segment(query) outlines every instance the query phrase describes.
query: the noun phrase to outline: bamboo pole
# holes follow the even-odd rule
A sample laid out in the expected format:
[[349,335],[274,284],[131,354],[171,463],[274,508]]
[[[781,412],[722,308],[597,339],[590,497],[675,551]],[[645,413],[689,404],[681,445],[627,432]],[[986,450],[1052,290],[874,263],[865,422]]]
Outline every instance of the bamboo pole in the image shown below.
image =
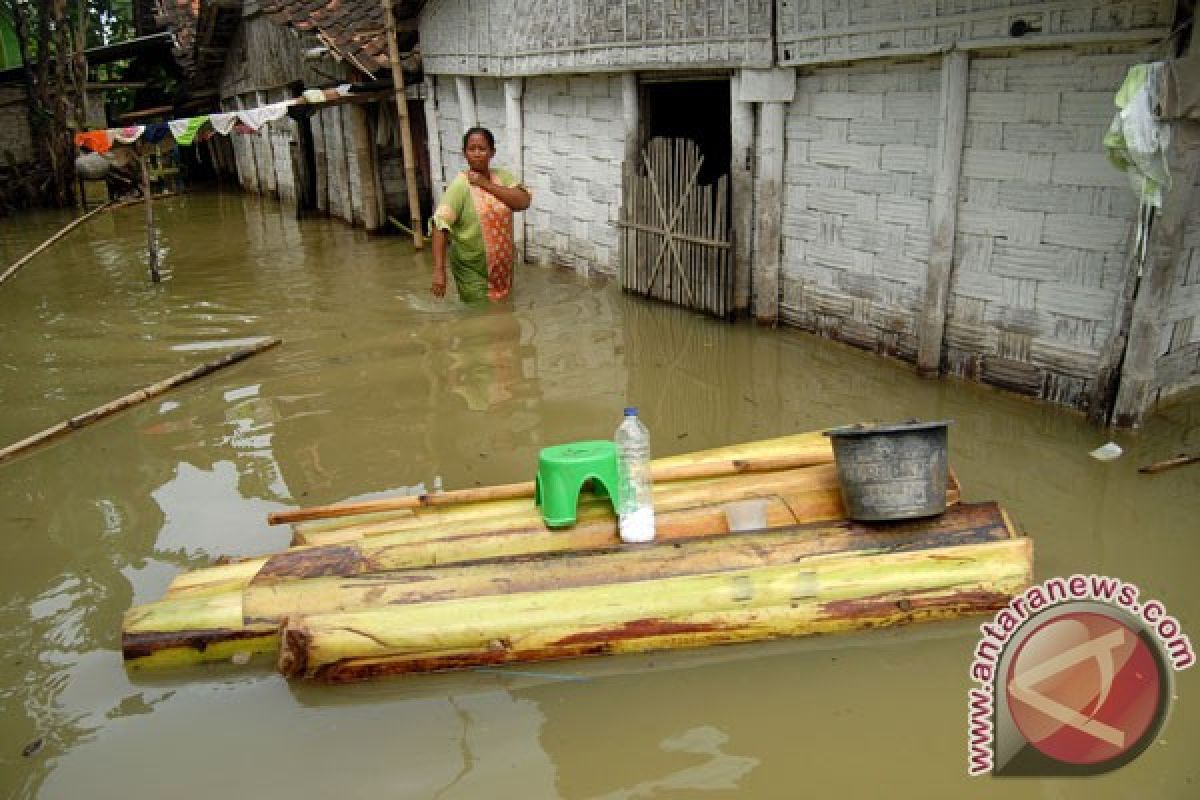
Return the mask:
[[415,249],[419,250],[424,247],[424,239],[421,229],[421,215],[417,187],[417,179],[410,120],[397,36],[392,0],[382,0],[388,49],[388,55],[391,68],[395,98],[401,131],[403,156],[411,225],[410,229]]
[[164,393],[170,389],[236,363],[281,343],[279,338],[270,338],[250,347],[235,351],[220,358],[134,391],[108,403],[66,420],[0,450],[0,463],[43,443],[91,424],[112,414]]
[[[535,481],[527,481],[518,483],[406,496],[353,503],[345,503],[270,513],[267,520],[272,525],[377,512],[533,497],[535,492]],[[737,459],[655,468],[652,472],[652,480],[659,482],[666,482],[716,477],[737,474],[770,472],[826,464],[831,460],[822,454],[806,454],[792,456],[755,459]]]
[[149,265],[152,282],[156,283],[160,282],[161,278],[158,267],[158,251],[154,225],[153,196],[145,154],[143,153],[138,155],[142,175],[145,203],[145,219]]
[[72,221],[24,256],[8,267],[0,277],[0,285],[7,280],[36,256],[64,237],[80,225],[99,213],[108,209],[114,205],[114,201],[109,201]]
[[[447,561],[413,563],[410,568],[345,576],[314,575],[305,579],[252,566],[260,573],[242,587],[228,587],[214,594],[173,596],[128,610],[123,620],[123,651],[128,662],[166,666],[229,659],[235,652],[270,652],[276,645],[272,636],[282,618],[299,614],[339,612],[397,605],[714,573],[790,563],[798,559],[849,552],[900,552],[1006,540],[1016,535],[1004,512],[994,503],[958,507],[935,519],[887,525],[855,523],[841,519],[795,526],[786,506],[776,499],[767,514],[770,530],[736,533],[723,536],[696,535],[705,524],[709,533],[728,532],[721,509],[694,509],[662,515],[659,525],[670,529],[668,537],[649,547],[623,548],[612,532],[593,551],[574,550],[532,558],[512,556],[456,563],[457,552],[442,550]],[[243,565],[228,565],[219,569],[236,570]]]
[[1200,463],[1200,454],[1179,454],[1181,455],[1138,468],[1138,473],[1149,474],[1155,474],[1179,467],[1196,463]]
[[283,628],[279,668],[287,676],[339,682],[400,673],[501,663],[772,638],[842,630],[999,608],[1032,580],[1032,547],[1029,539],[1007,540],[897,553],[856,552],[809,558],[787,565],[616,584],[463,599],[344,613],[290,618]]

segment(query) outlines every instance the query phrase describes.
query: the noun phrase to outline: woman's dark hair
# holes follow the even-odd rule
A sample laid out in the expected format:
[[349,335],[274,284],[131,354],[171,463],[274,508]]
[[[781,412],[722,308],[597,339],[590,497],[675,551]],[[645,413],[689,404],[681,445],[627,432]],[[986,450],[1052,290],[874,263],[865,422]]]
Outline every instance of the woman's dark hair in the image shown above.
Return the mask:
[[463,150],[466,150],[468,141],[471,136],[477,134],[484,136],[487,141],[490,148],[495,150],[495,140],[491,131],[485,127],[479,126],[475,126],[468,129],[463,136]]

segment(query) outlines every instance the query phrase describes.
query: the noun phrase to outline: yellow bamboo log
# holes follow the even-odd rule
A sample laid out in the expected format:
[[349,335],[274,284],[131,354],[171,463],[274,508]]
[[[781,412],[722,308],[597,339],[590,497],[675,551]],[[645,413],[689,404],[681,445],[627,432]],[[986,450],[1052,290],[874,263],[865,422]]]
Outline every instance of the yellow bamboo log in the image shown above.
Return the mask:
[[794,564],[602,586],[592,586],[501,596],[479,597],[345,613],[290,618],[284,627],[279,666],[286,676],[339,682],[400,673],[592,654],[793,636],[998,608],[1032,580],[1032,547],[1029,539],[1016,539],[899,553],[854,553],[810,557]]
[[[173,578],[166,595],[173,597],[219,592],[244,587],[262,566],[273,559],[323,561],[332,553],[341,558],[349,548],[369,552],[394,546],[407,547],[425,543],[431,558],[438,542],[470,540],[466,551],[471,559],[540,551],[550,543],[553,550],[603,546],[617,542],[616,520],[608,501],[585,495],[580,498],[576,526],[559,532],[545,527],[538,510],[525,501],[506,501],[443,509],[425,509],[411,518],[370,523],[351,530],[331,532],[309,546],[298,546],[278,555],[184,573]],[[655,486],[659,537],[695,535],[688,527],[722,515],[719,509],[707,508],[695,519],[689,515],[670,516],[670,512],[755,496],[771,496],[780,490],[788,492],[783,502],[819,515],[801,519],[791,514],[769,525],[843,516],[833,467],[825,466],[759,476],[738,476]],[[423,566],[427,563],[390,563],[378,569],[390,569]],[[521,534],[540,533],[539,542],[522,543]],[[437,563],[460,560],[448,550]],[[715,529],[703,528],[717,534],[726,528]],[[500,537],[490,542],[489,535]]]
[[[386,523],[386,527],[364,526],[348,539],[333,538],[327,545],[294,548],[273,556],[181,574],[171,582],[167,597],[197,596],[243,588],[258,575],[290,575],[294,577],[345,576],[391,569],[401,569],[503,556],[596,549],[619,543],[614,514],[606,501],[581,497],[577,525],[560,531],[545,528],[538,511],[524,507],[502,513],[497,509],[466,508],[453,510],[429,510],[434,518]],[[661,540],[727,533],[721,504],[751,497],[775,498],[768,507],[768,527],[844,518],[844,511],[833,465],[755,476],[741,476],[656,486],[657,534]],[[952,481],[948,491],[948,503],[958,502],[957,484]]]
[[[600,549],[594,553],[535,558],[505,558],[462,565],[365,574],[358,578],[316,577],[300,580],[296,570],[259,575],[244,591],[234,587],[220,595],[173,598],[135,608],[126,614],[123,644],[126,657],[139,663],[167,665],[227,659],[234,652],[264,652],[275,645],[271,634],[285,616],[418,603],[468,597],[637,581],[775,565],[836,552],[875,552],[943,548],[967,543],[1004,540],[1015,535],[1006,515],[993,503],[957,506],[938,518],[885,525],[855,523],[844,520],[788,527],[774,531],[734,533],[726,537],[677,538],[648,546]],[[708,524],[725,529],[723,513],[691,510],[664,516],[683,530],[694,530],[699,514],[713,514]],[[786,509],[777,500],[768,512],[768,522],[788,519]]]
[[[697,465],[706,465],[709,470],[725,469],[727,474],[735,472],[734,462],[755,460],[794,459],[796,463],[815,464],[832,463],[833,458],[830,440],[818,432],[802,433],[704,450],[656,459],[652,463],[652,467],[660,476],[658,480],[681,480],[679,473]],[[300,521],[295,527],[297,534],[329,530],[354,525],[354,516],[330,525],[326,521]],[[399,510],[410,510],[429,504],[420,502],[420,495],[368,502],[395,502]],[[507,486],[529,487],[529,491],[521,493],[510,508],[528,507],[528,501],[519,498],[532,497],[532,482],[524,484],[511,484]],[[308,508],[292,512],[279,512],[272,517],[279,519],[285,515],[306,512]],[[442,495],[425,495],[422,497],[456,496],[458,492],[447,492]],[[389,510],[375,507],[371,513]],[[298,535],[296,543],[304,543]],[[486,489],[495,489],[500,487],[482,487]],[[716,477],[711,472],[706,477]],[[463,490],[470,493],[477,490]]]
[[[349,503],[320,506],[270,513],[268,517],[269,525],[358,516],[371,513],[412,510],[425,507],[462,505],[523,498],[527,501],[535,496],[535,481],[471,488],[446,492],[420,494]],[[763,458],[730,459],[710,462],[652,467],[652,480],[658,483],[720,477],[729,475],[762,473],[828,464],[830,460],[826,453],[815,453]]]
[[220,595],[158,602],[134,607],[125,612],[122,625],[122,651],[127,664],[132,667],[174,667],[197,663],[229,660],[237,654],[273,653],[278,649],[278,624],[248,625],[243,622],[242,596],[240,592],[228,592]]
[[997,504],[991,503],[960,506],[938,518],[881,527],[846,521],[814,526],[792,526],[777,530],[678,540],[674,546],[642,548],[617,547],[588,554],[569,553],[533,558],[504,558],[458,566],[370,573],[353,577],[333,577],[251,583],[243,593],[243,615],[247,624],[279,623],[288,616],[320,614],[476,596],[519,593],[582,586],[610,584],[787,564],[814,555],[855,550],[911,550],[1010,538],[1011,533]]

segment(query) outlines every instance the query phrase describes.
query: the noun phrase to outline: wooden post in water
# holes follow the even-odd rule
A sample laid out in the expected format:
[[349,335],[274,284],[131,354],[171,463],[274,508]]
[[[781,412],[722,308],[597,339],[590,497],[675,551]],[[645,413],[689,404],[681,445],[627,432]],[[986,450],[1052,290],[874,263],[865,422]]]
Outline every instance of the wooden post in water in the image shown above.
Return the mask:
[[[1178,282],[1185,231],[1200,167],[1200,147],[1193,147],[1183,152],[1168,153],[1172,158],[1172,183],[1163,200],[1163,208],[1151,232],[1141,284],[1137,291],[1111,424],[1120,427],[1138,427],[1152,403],[1156,366],[1162,343],[1162,326],[1172,289]],[[1184,129],[1177,125],[1174,133],[1177,137]]]
[[764,102],[760,104],[758,153],[759,163],[758,192],[758,207],[760,211],[756,216],[754,272],[754,317],[760,324],[773,325],[778,322],[782,239],[782,196],[784,161],[784,128],[785,104],[781,102]]
[[754,109],[752,103],[744,102],[740,99],[741,76],[735,73],[730,80],[731,149],[732,217],[732,232],[735,251],[733,258],[733,313],[745,312],[750,307],[752,235],[754,223],[753,159],[754,136]]
[[961,165],[965,132],[969,61],[967,52],[953,51],[943,55],[941,79],[941,123],[939,159],[930,214],[930,253],[923,308],[918,335],[918,373],[924,376],[936,376],[940,373],[942,349],[953,259]]
[[148,255],[151,279],[155,283],[160,282],[161,278],[159,271],[159,257],[154,224],[153,197],[145,153],[139,153],[139,160],[142,176],[145,199],[145,214]]
[[392,0],[382,0],[389,57],[394,87],[394,93],[400,126],[407,195],[410,209],[411,231],[415,250],[423,249],[424,239],[421,229],[421,214],[418,196],[416,166],[413,150],[411,127],[398,44]]

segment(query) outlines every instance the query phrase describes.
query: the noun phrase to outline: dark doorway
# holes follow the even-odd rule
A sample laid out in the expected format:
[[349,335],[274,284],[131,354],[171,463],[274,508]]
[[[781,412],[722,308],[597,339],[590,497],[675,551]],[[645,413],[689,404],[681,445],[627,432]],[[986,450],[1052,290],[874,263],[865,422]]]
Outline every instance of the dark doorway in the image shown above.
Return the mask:
[[699,178],[700,184],[709,185],[715,183],[719,177],[729,173],[731,155],[729,82],[727,78],[707,80],[688,80],[643,83],[641,87],[641,148],[656,137],[691,139],[697,144],[704,159]]

